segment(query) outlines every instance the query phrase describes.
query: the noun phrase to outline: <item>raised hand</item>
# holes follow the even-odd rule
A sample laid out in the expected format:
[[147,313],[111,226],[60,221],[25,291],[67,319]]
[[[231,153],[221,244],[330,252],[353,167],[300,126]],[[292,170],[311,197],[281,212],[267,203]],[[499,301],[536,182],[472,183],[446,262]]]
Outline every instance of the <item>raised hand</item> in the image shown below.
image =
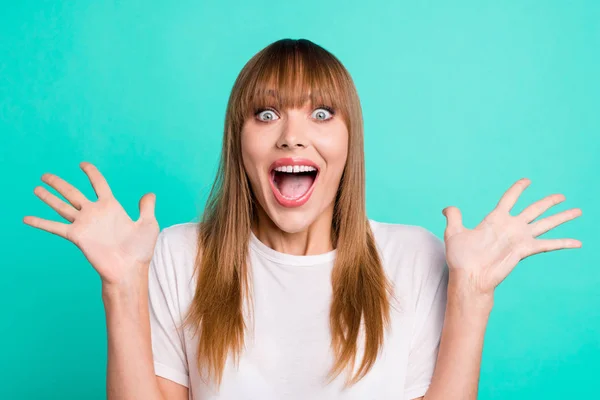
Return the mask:
[[155,244],[160,230],[154,214],[155,202],[155,195],[151,193],[145,194],[139,201],[140,217],[134,222],[115,198],[106,180],[95,166],[84,161],[80,166],[87,175],[98,197],[96,201],[90,201],[76,188],[56,175],[44,174],[42,180],[62,195],[70,204],[60,199],[41,186],[35,188],[34,193],[70,223],[56,222],[32,216],[24,216],[23,223],[62,237],[72,242],[79,247],[85,256],[99,274],[104,284],[125,284],[140,277],[152,257]]
[[446,207],[442,212],[447,219],[447,225],[444,236],[446,247],[446,259],[451,273],[466,279],[471,289],[480,294],[493,294],[494,289],[501,283],[521,260],[534,254],[562,249],[581,247],[581,241],[573,239],[536,239],[536,237],[582,214],[581,209],[575,208],[532,222],[551,207],[565,200],[565,196],[561,194],[550,195],[528,206],[518,216],[511,216],[509,213],[524,190],[532,182],[525,178],[518,181],[506,191],[494,209],[473,230],[464,228],[460,211],[455,207]]

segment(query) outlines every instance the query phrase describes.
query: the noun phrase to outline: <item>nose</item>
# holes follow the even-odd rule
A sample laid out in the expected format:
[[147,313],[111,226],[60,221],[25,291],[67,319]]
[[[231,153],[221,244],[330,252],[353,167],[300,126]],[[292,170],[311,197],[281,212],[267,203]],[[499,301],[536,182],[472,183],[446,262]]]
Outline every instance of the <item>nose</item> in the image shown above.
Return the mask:
[[282,125],[282,131],[277,142],[277,147],[280,149],[289,149],[304,148],[308,146],[308,139],[306,134],[308,127],[304,124],[300,115],[295,116],[293,113],[288,113],[286,120]]

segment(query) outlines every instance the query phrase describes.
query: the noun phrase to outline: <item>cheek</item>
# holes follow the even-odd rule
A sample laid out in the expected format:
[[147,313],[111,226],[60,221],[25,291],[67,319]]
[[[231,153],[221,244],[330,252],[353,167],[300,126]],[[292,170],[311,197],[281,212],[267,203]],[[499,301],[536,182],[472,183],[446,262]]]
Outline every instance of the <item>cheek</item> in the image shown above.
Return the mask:
[[348,132],[344,129],[340,129],[338,130],[330,131],[329,134],[320,136],[315,145],[318,151],[327,163],[328,168],[332,169],[343,169],[346,162],[348,151]]
[[257,140],[253,140],[252,132],[242,132],[241,137],[241,149],[242,157],[244,165],[248,171],[257,164],[257,162],[261,157],[261,153],[259,144]]
[[249,179],[252,186],[253,186],[255,190],[258,183],[258,178],[256,169],[257,161],[260,156],[257,152],[255,142],[251,138],[251,133],[247,132],[242,132],[241,137],[241,150],[243,165],[246,173]]
[[272,138],[273,134],[266,130],[247,129],[242,131],[241,136],[241,149],[243,157],[251,162],[264,162],[265,158],[268,157],[271,150],[273,138]]
[[265,164],[266,160],[269,160],[269,149],[266,145],[266,141],[256,139],[261,133],[250,130],[241,132],[241,149],[243,165],[253,191],[259,201],[263,196],[264,186],[269,182],[264,182],[265,177],[263,172],[266,168]]

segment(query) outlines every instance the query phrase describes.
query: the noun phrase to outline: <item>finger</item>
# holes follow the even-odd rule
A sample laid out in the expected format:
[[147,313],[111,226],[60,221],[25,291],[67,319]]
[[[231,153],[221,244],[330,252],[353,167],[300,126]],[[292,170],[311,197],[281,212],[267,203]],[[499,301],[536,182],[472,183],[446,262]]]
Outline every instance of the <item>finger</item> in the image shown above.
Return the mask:
[[52,174],[47,173],[42,176],[42,181],[46,183],[53,188],[72,204],[79,211],[84,204],[90,202],[80,191],[70,184],[65,181],[61,178],[57,176]]
[[35,195],[38,197],[52,208],[60,215],[68,221],[73,222],[78,211],[72,206],[63,201],[53,194],[51,193],[45,188],[41,186],[37,186],[34,190]]
[[553,206],[559,204],[565,200],[565,196],[562,194],[553,194],[542,199],[532,204],[523,210],[517,217],[524,219],[528,223],[536,219],[537,218]]
[[156,198],[155,194],[151,193],[147,193],[140,199],[139,203],[140,215],[139,219],[143,219],[150,220],[155,218],[154,211],[155,213],[155,206]]
[[460,210],[456,207],[450,206],[443,209],[442,213],[446,218],[447,222],[447,226],[445,232],[445,237],[447,238],[461,232],[464,228],[462,222],[462,216]]
[[503,195],[497,204],[496,209],[503,212],[509,213],[514,206],[518,199],[525,189],[530,185],[531,181],[526,178],[522,178],[511,186]]
[[582,215],[582,210],[578,208],[573,208],[545,218],[535,222],[530,225],[531,227],[533,236],[536,237],[564,223],[574,219]]
[[536,239],[534,243],[532,250],[529,255],[535,254],[563,249],[578,248],[582,245],[580,241],[575,239]]
[[70,224],[67,224],[48,220],[37,217],[31,216],[25,216],[23,220],[24,223],[31,226],[51,233],[67,239],[67,231]]
[[98,198],[108,197],[112,196],[112,192],[105,178],[100,172],[97,167],[92,164],[88,162],[83,162],[79,165],[88,177],[91,183]]

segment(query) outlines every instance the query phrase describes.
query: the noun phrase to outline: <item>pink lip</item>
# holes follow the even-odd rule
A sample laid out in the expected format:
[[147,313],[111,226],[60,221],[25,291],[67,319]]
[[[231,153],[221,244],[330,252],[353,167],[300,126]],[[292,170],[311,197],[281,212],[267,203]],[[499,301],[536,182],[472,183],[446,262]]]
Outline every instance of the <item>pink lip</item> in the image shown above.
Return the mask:
[[[272,163],[269,169],[269,180],[272,191],[278,203],[283,206],[289,208],[302,206],[304,204],[308,201],[315,187],[320,171],[320,169],[316,163],[308,159],[298,158],[280,158]],[[311,166],[317,169],[317,174],[313,183],[307,192],[302,196],[296,199],[289,199],[283,196],[275,186],[273,181],[274,177],[274,169],[281,166],[293,166],[296,165],[300,165]]]

